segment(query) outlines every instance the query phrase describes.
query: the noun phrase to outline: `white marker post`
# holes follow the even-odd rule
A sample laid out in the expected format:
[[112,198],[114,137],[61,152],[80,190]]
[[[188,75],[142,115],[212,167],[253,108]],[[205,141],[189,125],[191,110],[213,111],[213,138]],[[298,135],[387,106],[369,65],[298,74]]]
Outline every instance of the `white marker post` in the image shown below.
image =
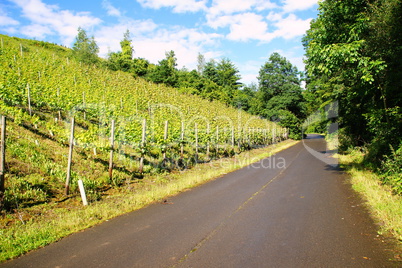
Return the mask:
[[82,180],[78,180],[78,183],[81,196],[82,200],[84,206],[87,206],[88,204],[85,191],[84,187],[83,182]]

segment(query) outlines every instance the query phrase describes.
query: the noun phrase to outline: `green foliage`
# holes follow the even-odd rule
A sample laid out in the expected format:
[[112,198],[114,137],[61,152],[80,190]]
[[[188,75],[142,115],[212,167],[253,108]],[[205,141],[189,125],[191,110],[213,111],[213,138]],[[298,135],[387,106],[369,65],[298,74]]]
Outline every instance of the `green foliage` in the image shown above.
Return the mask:
[[389,145],[395,147],[399,145],[402,134],[402,122],[399,115],[402,98],[400,89],[401,79],[401,59],[402,54],[400,29],[402,25],[401,10],[401,2],[397,0],[386,1],[382,0],[370,1],[347,0],[343,1],[323,1],[319,3],[319,16],[312,24],[304,39],[304,45],[306,49],[307,91],[306,96],[309,101],[310,111],[322,107],[335,100],[339,100],[339,122],[345,137],[342,141],[341,147],[365,146],[369,148],[369,153],[367,159],[375,165],[380,164],[382,157],[390,153]]
[[382,163],[382,174],[383,172],[382,178],[383,182],[391,186],[395,194],[397,194],[401,195],[402,193],[402,143],[397,150],[394,150],[391,146],[391,151],[392,153],[388,156],[386,156]]
[[93,64],[98,62],[98,58],[97,54],[99,51],[99,49],[97,45],[93,36],[89,38],[87,35],[86,31],[80,27],[78,29],[78,35],[76,36],[76,40],[73,46],[73,56],[78,60],[84,63],[89,64]]
[[127,30],[124,34],[123,40],[120,43],[121,47],[121,51],[117,52],[110,52],[108,55],[108,59],[105,65],[110,69],[114,71],[118,71],[119,70],[132,73],[136,77],[141,76],[145,76],[148,72],[149,63],[147,60],[140,58],[133,58],[134,49],[133,48],[129,30]]
[[17,177],[12,179],[11,181],[7,183],[7,187],[4,194],[4,199],[3,208],[7,210],[18,209],[32,204],[46,202],[49,196],[43,188],[47,187],[43,183],[43,178],[38,174],[34,174],[21,178]]
[[238,108],[240,102],[248,103],[251,95],[242,93],[239,72],[235,65],[228,59],[222,59],[217,63],[213,60],[206,63],[203,55],[199,54],[197,59],[198,63],[197,70],[190,71],[184,68],[181,70],[177,70],[177,59],[174,51],[169,51],[165,53],[166,58],[162,60],[156,65],[150,64],[147,60],[139,58],[132,58],[133,51],[132,42],[128,30],[124,35],[124,39],[120,42],[121,46],[121,52],[110,52],[106,64],[108,68],[114,71],[120,70],[126,72],[132,73],[135,77],[143,77],[152,82],[178,88],[180,92],[200,96],[210,101],[217,100]]
[[301,127],[301,120],[296,117],[293,113],[287,110],[280,110],[277,115],[278,119],[278,124],[283,127],[286,127],[289,131],[289,138],[297,140],[299,140],[302,138]]
[[[82,64],[74,59],[67,58],[68,52],[59,54],[21,39],[15,39],[2,35],[4,46],[0,54],[0,114],[6,115],[9,123],[8,133],[7,156],[9,169],[7,201],[8,210],[20,206],[29,206],[36,202],[47,202],[61,197],[66,173],[70,123],[70,117],[74,117],[76,122],[74,154],[72,177],[72,195],[78,195],[76,181],[81,178],[88,188],[89,198],[94,201],[99,199],[105,189],[121,186],[125,181],[129,184],[139,178],[139,157],[145,157],[143,173],[147,174],[188,167],[199,161],[209,161],[214,158],[232,155],[242,150],[268,144],[284,138],[285,129],[271,122],[227,106],[215,100],[219,95],[221,87],[215,83],[199,75],[197,71],[175,70],[181,85],[180,91],[191,90],[209,100],[187,94],[182,94],[177,90],[162,84],[155,84],[121,71],[114,71],[94,65]],[[115,153],[113,177],[109,181],[108,170],[108,159],[110,151],[111,119],[116,121],[115,130]],[[22,183],[31,178],[42,178],[44,187],[37,187],[35,183]],[[142,123],[145,118],[147,123],[146,132],[146,141],[142,144]],[[195,123],[198,129],[198,158],[195,157]],[[164,139],[164,122],[169,121],[168,138]],[[28,87],[30,92],[32,115],[28,112]],[[166,66],[176,66],[170,57],[166,61]],[[25,48],[25,53],[20,54],[20,41]],[[184,126],[184,140],[180,137]],[[166,161],[162,157],[162,153],[166,153]]]
[[206,64],[204,55],[203,55],[200,53],[198,53],[197,60],[197,70],[198,74],[202,76],[204,71],[205,65]]
[[149,76],[148,76],[151,81],[155,83],[162,83],[169,86],[174,87],[178,86],[177,85],[178,79],[176,65],[177,67],[177,59],[176,59],[174,51],[170,51],[165,53],[166,57],[164,60],[160,61],[158,65],[150,72]]
[[128,60],[129,61],[133,59],[133,54],[134,50],[132,45],[132,41],[130,37],[130,33],[128,29],[124,34],[124,38],[123,39],[120,43],[121,47],[121,55],[124,60]]
[[366,162],[376,163],[379,157],[380,159],[386,155],[390,155],[392,153],[390,149],[396,144],[401,143],[401,137],[394,134],[397,133],[402,133],[402,123],[398,123],[402,121],[402,109],[399,107],[393,107],[395,108],[383,109],[373,109],[368,112],[365,116],[367,123],[368,129],[373,137],[371,141],[367,146],[369,151],[366,157]]
[[265,64],[261,67],[258,78],[259,82],[259,90],[255,95],[257,99],[250,109],[253,113],[261,115],[274,121],[279,121],[280,125],[289,129],[291,137],[296,138],[301,138],[301,119],[305,118],[305,114],[304,99],[302,94],[302,90],[300,86],[300,74],[297,69],[288,60],[277,53],[273,53]]
[[132,71],[135,77],[144,76],[147,74],[149,67],[150,63],[145,59],[141,58],[134,58],[132,62]]

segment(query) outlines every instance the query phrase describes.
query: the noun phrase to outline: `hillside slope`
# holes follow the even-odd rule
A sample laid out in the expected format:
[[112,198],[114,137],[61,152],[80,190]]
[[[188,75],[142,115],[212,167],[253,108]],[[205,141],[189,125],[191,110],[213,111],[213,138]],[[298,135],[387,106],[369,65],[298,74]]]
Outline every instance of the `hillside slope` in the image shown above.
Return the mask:
[[[161,85],[156,85],[122,72],[114,72],[102,67],[84,65],[71,58],[69,49],[40,41],[27,40],[0,35],[1,40],[0,55],[0,114],[7,117],[6,184],[4,207],[8,211],[20,207],[62,199],[67,165],[71,117],[76,118],[72,173],[72,193],[78,194],[77,180],[83,180],[92,201],[99,200],[105,190],[136,182],[146,174],[153,174],[190,167],[196,162],[229,156],[246,149],[271,143],[284,138],[286,130],[269,121],[260,119],[217,102],[211,102],[192,95],[180,94],[177,90]],[[115,121],[113,176],[108,175],[111,126],[111,120]],[[146,133],[142,133],[144,120],[146,124]]]

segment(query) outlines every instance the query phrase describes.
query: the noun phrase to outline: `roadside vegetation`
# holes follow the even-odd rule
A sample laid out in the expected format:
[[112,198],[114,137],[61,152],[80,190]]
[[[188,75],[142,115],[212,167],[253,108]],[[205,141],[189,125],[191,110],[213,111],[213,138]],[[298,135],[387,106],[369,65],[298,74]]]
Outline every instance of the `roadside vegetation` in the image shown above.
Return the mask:
[[387,236],[393,236],[402,242],[402,196],[399,194],[395,194],[392,184],[390,185],[382,183],[384,177],[368,169],[364,164],[365,153],[359,150],[354,150],[346,154],[338,155],[341,165],[350,175],[350,181],[354,188],[366,201],[367,207],[380,229],[380,234]]
[[377,172],[384,183],[391,185],[395,194],[400,194],[402,190],[401,176],[402,118],[401,70],[402,38],[399,33],[402,26],[402,3],[398,0],[385,0],[367,1],[348,0],[344,1],[323,1],[319,3],[319,15],[312,23],[303,40],[306,52],[306,74],[307,88],[305,93],[309,114],[321,109],[324,113],[324,107],[331,103],[337,102],[337,122],[339,122],[339,132],[340,150],[345,152],[356,147],[366,149],[364,164]]
[[306,90],[303,95],[307,101],[307,113],[311,115],[304,126],[305,132],[325,133],[329,141],[338,145],[340,161],[350,174],[353,187],[364,196],[376,221],[380,223],[382,231],[391,233],[401,241],[402,237],[402,108],[401,74],[402,38],[400,31],[402,27],[402,2],[398,0],[386,0],[364,1],[355,0],[335,1],[319,1],[318,17],[313,21],[303,40],[306,53]]

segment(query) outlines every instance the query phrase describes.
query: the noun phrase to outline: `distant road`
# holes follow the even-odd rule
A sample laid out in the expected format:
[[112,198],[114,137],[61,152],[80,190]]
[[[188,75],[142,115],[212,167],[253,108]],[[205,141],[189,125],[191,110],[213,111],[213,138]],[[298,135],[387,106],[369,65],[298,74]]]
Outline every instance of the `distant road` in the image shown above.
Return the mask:
[[[0,267],[168,267],[174,266],[181,267],[392,267],[398,265],[389,261],[393,254],[377,235],[375,226],[364,209],[361,201],[352,191],[346,181],[346,175],[338,169],[320,160],[307,151],[302,142],[272,157],[227,175],[170,199],[165,204],[155,204],[143,209],[124,215],[79,233],[70,236],[44,248],[30,253],[18,259],[4,263]],[[309,136],[305,143],[309,147],[325,157],[325,141],[318,136]]]

